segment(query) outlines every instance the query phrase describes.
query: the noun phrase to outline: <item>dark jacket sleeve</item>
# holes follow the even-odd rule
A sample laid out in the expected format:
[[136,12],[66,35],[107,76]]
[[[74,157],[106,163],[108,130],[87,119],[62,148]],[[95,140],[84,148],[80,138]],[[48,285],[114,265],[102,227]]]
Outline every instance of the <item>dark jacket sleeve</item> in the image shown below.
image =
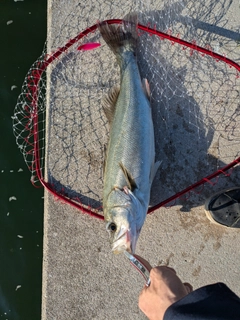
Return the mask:
[[169,307],[166,311],[163,320],[231,320],[240,320],[240,298],[228,288],[225,284],[221,283],[217,283],[215,284],[206,286],[198,289],[189,294]]

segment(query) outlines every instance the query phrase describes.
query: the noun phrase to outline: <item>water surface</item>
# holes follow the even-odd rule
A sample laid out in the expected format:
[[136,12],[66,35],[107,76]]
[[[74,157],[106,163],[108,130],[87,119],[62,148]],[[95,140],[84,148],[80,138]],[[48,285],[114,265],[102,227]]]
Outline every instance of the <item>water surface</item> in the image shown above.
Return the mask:
[[25,75],[32,64],[41,54],[46,37],[47,0],[0,0],[0,37],[1,41],[0,60],[0,132],[1,142],[0,165],[0,189],[1,193],[0,200],[0,319],[40,320],[41,316],[41,286],[42,252],[43,220],[43,189],[35,189],[30,182],[30,173],[27,168],[22,155],[17,147],[12,130],[12,120],[13,112]]

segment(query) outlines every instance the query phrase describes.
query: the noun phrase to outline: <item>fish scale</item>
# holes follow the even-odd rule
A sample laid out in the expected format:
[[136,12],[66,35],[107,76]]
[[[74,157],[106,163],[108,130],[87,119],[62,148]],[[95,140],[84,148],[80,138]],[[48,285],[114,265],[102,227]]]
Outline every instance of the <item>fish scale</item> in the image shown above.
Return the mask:
[[130,14],[123,22],[122,27],[110,25],[104,23],[99,25],[99,29],[104,39],[116,56],[118,62],[120,67],[120,91],[113,92],[105,101],[105,112],[110,122],[110,127],[109,140],[106,154],[104,174],[103,209],[113,251],[117,253],[124,251],[134,252],[139,234],[145,219],[149,203],[152,180],[158,164],[155,164],[155,157],[154,134],[150,103],[146,94],[147,90],[146,80],[142,82],[139,71],[135,54],[136,45],[138,36],[136,30],[136,16]]
[[[131,173],[137,184],[140,189],[149,189],[149,183],[151,166],[145,164],[152,158],[152,162],[154,162],[154,157],[153,152],[154,146],[153,133],[153,129],[150,106],[149,102],[143,91],[140,76],[137,69],[131,66],[137,62],[133,55],[133,60],[129,67],[124,72],[121,83],[122,83],[118,101],[110,135],[109,147],[108,150],[105,170],[106,170],[104,193],[109,193],[112,189],[114,185],[122,189],[126,184],[126,179],[119,166],[119,162],[122,162]],[[127,85],[131,83],[131,78],[133,85]],[[125,91],[128,94],[125,96]]]

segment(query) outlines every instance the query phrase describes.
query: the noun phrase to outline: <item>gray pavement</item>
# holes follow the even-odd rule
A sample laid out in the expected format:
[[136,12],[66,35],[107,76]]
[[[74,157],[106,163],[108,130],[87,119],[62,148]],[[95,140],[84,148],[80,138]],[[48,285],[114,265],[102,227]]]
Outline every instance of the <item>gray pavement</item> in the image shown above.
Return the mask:
[[[209,58],[186,54],[166,42],[158,44],[153,36],[150,41],[142,36],[139,52],[139,61],[142,67],[141,71],[149,80],[153,96],[153,108],[156,144],[156,158],[163,161],[153,185],[151,205],[181,190],[218,167],[222,167],[231,161],[231,157],[239,156],[239,131],[236,124],[240,120],[237,108],[239,101],[239,81],[235,76],[235,71]],[[58,200],[46,191],[45,196],[42,319],[47,320],[62,319],[146,319],[138,308],[138,296],[144,284],[143,279],[128,262],[123,255],[112,255],[104,222],[93,218]],[[107,142],[108,126],[100,105],[101,96],[114,84],[119,81],[114,58],[104,44],[99,51],[77,52],[76,45],[48,69],[48,83],[46,171],[46,178],[58,191],[62,190],[72,198],[78,198],[85,204],[97,208],[101,202],[103,150]],[[235,168],[229,177],[221,177],[214,186],[208,185],[171,204],[170,208],[163,207],[147,217],[137,244],[137,253],[154,265],[164,264],[175,268],[181,280],[192,283],[194,288],[220,281],[224,282],[240,296],[239,272],[240,256],[238,245],[240,238],[240,231],[227,229],[213,224],[206,218],[203,206],[205,199],[215,192],[224,188],[239,185],[239,169]],[[224,53],[230,58],[240,63],[239,1],[202,1],[188,1],[164,2],[136,2],[137,8],[141,11],[140,22],[154,21],[158,29],[171,29],[174,35],[179,32],[182,38],[189,41],[196,40],[199,45],[211,44],[215,52]],[[94,1],[82,5],[75,0],[62,1],[48,0],[48,52],[52,52],[98,20],[109,18],[121,18],[135,7],[131,1],[102,3]],[[93,42],[100,40],[96,33],[90,35],[87,40]],[[160,97],[161,110],[159,111],[158,97]]]

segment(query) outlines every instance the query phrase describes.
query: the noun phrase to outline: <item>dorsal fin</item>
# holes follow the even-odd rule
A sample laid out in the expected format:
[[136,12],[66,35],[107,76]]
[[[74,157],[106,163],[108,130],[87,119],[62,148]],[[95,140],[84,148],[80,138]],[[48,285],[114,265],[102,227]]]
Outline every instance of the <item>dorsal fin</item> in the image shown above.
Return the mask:
[[136,182],[135,181],[131,174],[123,164],[124,163],[120,162],[119,165],[121,169],[122,170],[127,182],[127,185],[131,191],[132,191],[137,188]]
[[110,124],[111,124],[112,121],[114,116],[116,105],[117,100],[119,95],[120,90],[120,86],[114,86],[109,92],[109,94],[103,98],[102,103],[104,112]]

